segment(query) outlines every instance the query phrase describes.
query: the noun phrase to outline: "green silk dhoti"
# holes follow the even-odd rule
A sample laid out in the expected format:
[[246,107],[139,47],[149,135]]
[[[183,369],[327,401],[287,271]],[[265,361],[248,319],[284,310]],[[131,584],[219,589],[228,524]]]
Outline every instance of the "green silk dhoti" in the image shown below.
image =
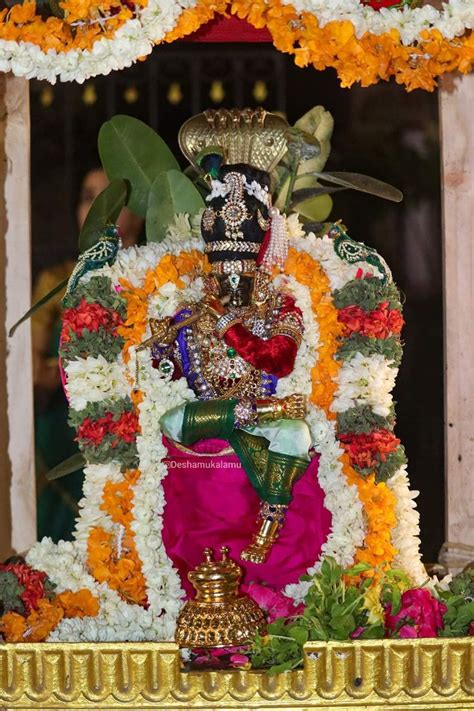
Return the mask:
[[214,400],[212,401],[195,401],[178,406],[168,411],[160,420],[162,431],[167,437],[188,447],[201,439],[218,438],[227,440],[237,455],[252,485],[261,499],[271,504],[287,505],[291,502],[293,485],[305,471],[310,460],[308,452],[311,445],[311,440],[308,426],[304,420],[281,419],[267,423],[237,428],[235,424],[234,408],[237,400]]

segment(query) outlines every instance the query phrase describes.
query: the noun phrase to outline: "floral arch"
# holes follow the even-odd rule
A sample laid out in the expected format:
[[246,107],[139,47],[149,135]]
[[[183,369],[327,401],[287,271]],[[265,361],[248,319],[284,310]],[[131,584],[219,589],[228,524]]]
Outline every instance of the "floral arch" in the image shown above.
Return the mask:
[[293,55],[298,66],[313,66],[319,70],[331,67],[335,69],[344,88],[356,82],[366,86],[392,78],[409,90],[420,88],[431,90],[436,86],[436,78],[450,71],[470,72],[474,65],[474,7],[470,0],[449,0],[439,10],[431,5],[413,6],[406,0],[396,4],[390,0],[292,0],[251,1],[247,0],[108,0],[66,0],[50,3],[51,13],[45,18],[37,12],[36,0],[26,0],[2,11],[0,17],[0,69],[29,78],[82,82],[90,77],[126,67],[148,55],[155,45],[188,37],[215,17],[225,15],[240,18],[255,28],[266,28],[276,49]]

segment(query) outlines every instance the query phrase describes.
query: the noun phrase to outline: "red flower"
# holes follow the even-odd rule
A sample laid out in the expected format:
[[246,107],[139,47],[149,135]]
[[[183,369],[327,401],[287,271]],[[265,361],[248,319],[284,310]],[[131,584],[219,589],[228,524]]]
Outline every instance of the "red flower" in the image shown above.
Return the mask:
[[387,454],[395,451],[401,441],[391,432],[385,429],[379,429],[367,434],[352,434],[354,433],[340,434],[338,437],[343,447],[348,454],[351,460],[351,464],[361,469],[372,469],[376,467],[380,461],[386,461]]
[[110,424],[113,420],[113,416],[111,412],[107,412],[104,417],[94,420],[87,416],[82,423],[78,426],[76,441],[82,440],[84,444],[91,446],[99,446],[106,435],[107,435],[110,429]]
[[251,584],[242,586],[242,591],[249,595],[266,614],[268,623],[272,622],[278,618],[283,617],[295,616],[302,613],[304,605],[295,606],[294,601],[283,594],[267,586],[256,583],[249,583]]
[[391,615],[391,606],[387,604],[385,615],[385,625],[391,636],[398,636],[403,638],[414,637],[418,638],[427,637],[436,637],[439,630],[444,629],[443,617],[447,610],[447,606],[435,598],[427,588],[420,588],[406,591],[401,598],[401,610],[395,615]]
[[96,420],[86,417],[77,429],[77,434],[76,441],[80,441],[87,446],[97,446],[101,444],[105,436],[110,434],[115,436],[111,443],[111,447],[117,447],[121,440],[130,443],[135,441],[136,435],[139,430],[138,417],[133,411],[127,411],[120,414],[119,418],[114,420],[114,415],[110,412],[106,412],[104,416]]
[[121,439],[128,443],[131,443],[135,441],[137,432],[139,431],[138,417],[133,411],[128,411],[121,414],[118,420],[112,422],[110,426],[109,431]]
[[81,336],[84,328],[91,332],[97,331],[101,326],[109,330],[114,331],[118,326],[122,324],[122,318],[117,312],[107,309],[96,303],[89,303],[83,298],[79,305],[74,308],[66,309],[63,314],[63,320],[62,339],[65,343],[71,338],[71,331]]
[[47,574],[41,571],[35,570],[25,563],[21,563],[0,564],[0,572],[11,572],[17,577],[18,583],[26,589],[19,595],[24,605],[27,614],[38,608],[38,601],[44,597],[44,584],[47,579]]
[[341,309],[338,313],[338,320],[345,325],[344,335],[349,336],[353,333],[358,333],[367,337],[384,339],[393,334],[399,334],[404,324],[404,320],[399,310],[395,309],[389,309],[389,302],[383,302],[374,310],[370,312],[365,311],[355,304]]

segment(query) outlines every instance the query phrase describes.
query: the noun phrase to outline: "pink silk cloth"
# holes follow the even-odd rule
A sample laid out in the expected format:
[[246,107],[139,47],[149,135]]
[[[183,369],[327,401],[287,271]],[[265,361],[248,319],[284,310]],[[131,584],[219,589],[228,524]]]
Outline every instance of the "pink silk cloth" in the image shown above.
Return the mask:
[[[279,590],[289,583],[295,583],[304,572],[318,560],[322,546],[327,539],[331,526],[331,515],[324,506],[324,494],[317,480],[319,457],[313,458],[306,471],[293,488],[293,500],[288,510],[285,523],[265,564],[255,564],[240,560],[240,553],[248,545],[259,526],[258,515],[260,501],[238,460],[226,441],[215,439],[203,440],[187,450],[163,438],[169,456],[164,460],[168,468],[168,473],[163,482],[166,503],[163,516],[163,542],[168,555],[179,572],[187,596],[194,594],[186,575],[203,561],[203,548],[212,547],[217,557],[220,546],[229,545],[231,555],[244,570],[243,583],[258,582]],[[211,452],[214,456],[202,456]]]

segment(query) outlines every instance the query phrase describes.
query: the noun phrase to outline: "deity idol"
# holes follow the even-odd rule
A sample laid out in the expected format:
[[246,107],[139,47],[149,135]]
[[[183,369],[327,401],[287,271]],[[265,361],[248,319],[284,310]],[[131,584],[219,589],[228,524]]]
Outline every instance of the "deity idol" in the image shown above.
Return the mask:
[[[285,220],[272,205],[269,170],[281,154],[280,138],[285,123],[272,115],[266,125],[264,112],[234,113],[232,121],[210,111],[206,117],[209,134],[207,141],[219,141],[220,146],[201,149],[196,161],[210,184],[207,206],[202,215],[201,230],[211,271],[205,277],[203,302],[183,304],[172,319],[150,320],[152,335],[140,348],[150,346],[154,366],[175,378],[184,376],[197,399],[170,409],[160,420],[162,432],[170,441],[188,446],[217,437],[231,445],[260,501],[260,525],[240,555],[242,560],[260,564],[266,561],[284,523],[294,484],[306,470],[311,459],[311,436],[305,417],[306,397],[298,392],[279,399],[275,395],[278,379],[291,374],[304,331],[303,316],[290,292],[272,286],[273,271],[283,268],[288,252],[288,239]],[[182,149],[193,159],[192,148],[188,151],[187,138],[202,120],[201,115],[185,124],[180,135]],[[247,158],[248,162],[225,162],[230,152],[235,157]]]
[[202,232],[211,269],[206,281],[204,303],[184,305],[175,316],[165,333],[151,349],[158,367],[169,367],[184,375],[198,399],[169,410],[161,419],[162,430],[168,438],[186,445],[193,445],[199,440],[216,437],[227,440],[237,454],[250,481],[262,502],[260,514],[262,523],[252,542],[241,554],[242,558],[257,563],[264,562],[284,520],[286,509],[291,500],[293,484],[307,468],[311,441],[308,427],[304,420],[306,398],[298,393],[279,400],[274,397],[278,378],[291,374],[304,327],[301,312],[291,295],[272,288],[269,275],[274,265],[273,256],[284,261],[287,237],[278,213],[271,205],[268,174],[245,164],[223,165],[211,182],[212,190],[208,206],[202,216]]

